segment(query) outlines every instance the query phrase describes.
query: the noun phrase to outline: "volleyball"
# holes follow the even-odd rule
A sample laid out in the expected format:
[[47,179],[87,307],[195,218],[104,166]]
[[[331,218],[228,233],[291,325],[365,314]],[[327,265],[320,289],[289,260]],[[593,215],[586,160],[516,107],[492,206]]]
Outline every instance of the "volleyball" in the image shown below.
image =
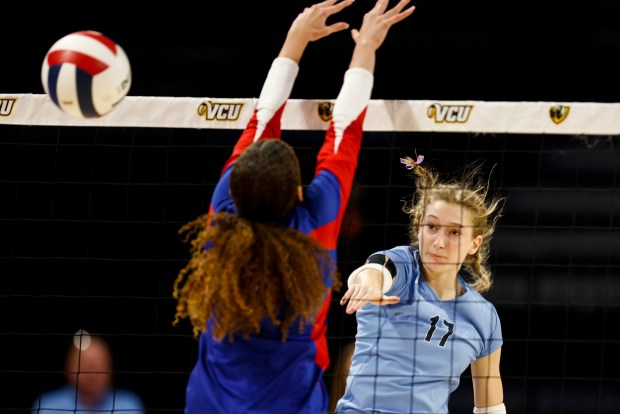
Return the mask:
[[46,93],[56,106],[68,115],[78,118],[95,118],[103,116],[113,110],[117,104],[121,102],[127,94],[131,85],[131,68],[129,60],[121,46],[100,32],[88,30],[68,34],[54,43],[46,54],[42,65],[41,76],[43,87]]

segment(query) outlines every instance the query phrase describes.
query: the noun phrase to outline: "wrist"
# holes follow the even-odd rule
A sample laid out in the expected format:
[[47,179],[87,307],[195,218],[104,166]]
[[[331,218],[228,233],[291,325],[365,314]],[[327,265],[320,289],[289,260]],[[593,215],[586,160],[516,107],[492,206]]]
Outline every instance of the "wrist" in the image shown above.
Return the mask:
[[[369,276],[375,278],[377,286],[381,291],[384,294],[391,288],[392,284],[392,276],[387,268],[381,265],[376,263],[367,263],[353,271],[348,278],[347,282],[347,286],[350,287],[354,284],[362,272],[372,269],[376,272]],[[369,277],[364,275],[363,275],[360,277]]]
[[282,47],[278,56],[281,57],[285,57],[289,58],[293,60],[297,63],[299,63],[304,52],[309,42],[309,40],[299,36],[289,34],[286,39]]
[[474,407],[473,413],[476,414],[506,414],[506,411],[505,404],[503,403],[497,405],[488,407],[484,407],[480,408]]

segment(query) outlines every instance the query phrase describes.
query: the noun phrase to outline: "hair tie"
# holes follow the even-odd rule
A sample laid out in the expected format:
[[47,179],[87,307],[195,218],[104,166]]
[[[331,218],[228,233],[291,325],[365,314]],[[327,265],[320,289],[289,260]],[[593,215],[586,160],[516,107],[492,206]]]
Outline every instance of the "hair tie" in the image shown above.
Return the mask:
[[409,157],[404,158],[400,158],[400,162],[405,165],[408,170],[412,170],[415,166],[421,164],[424,159],[424,155],[417,155],[417,151],[416,153],[416,159],[415,161]]

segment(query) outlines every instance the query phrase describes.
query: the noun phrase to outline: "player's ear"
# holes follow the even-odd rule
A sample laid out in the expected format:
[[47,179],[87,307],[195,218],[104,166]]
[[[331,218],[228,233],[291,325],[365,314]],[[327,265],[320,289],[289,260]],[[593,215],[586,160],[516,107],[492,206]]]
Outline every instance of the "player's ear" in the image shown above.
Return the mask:
[[477,237],[473,239],[471,248],[470,249],[468,253],[471,255],[475,254],[480,246],[480,245],[482,242],[482,237],[483,236],[479,235]]
[[303,189],[301,185],[300,184],[297,188],[297,197],[299,202],[303,202]]

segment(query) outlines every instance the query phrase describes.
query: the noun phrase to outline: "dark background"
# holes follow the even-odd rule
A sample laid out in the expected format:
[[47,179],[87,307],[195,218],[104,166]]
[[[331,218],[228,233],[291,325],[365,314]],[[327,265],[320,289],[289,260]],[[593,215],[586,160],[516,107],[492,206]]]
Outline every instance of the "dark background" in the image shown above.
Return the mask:
[[[171,290],[177,274],[188,259],[188,249],[177,233],[181,226],[206,211],[218,174],[238,135],[238,130],[0,126],[0,339],[0,412],[25,414],[38,393],[63,385],[64,355],[75,331],[81,328],[105,337],[112,346],[115,362],[115,386],[135,390],[144,401],[150,414],[182,413],[188,375],[196,361],[197,344],[186,321],[175,327],[172,323],[176,307]],[[471,162],[484,160],[484,171],[491,174],[492,192],[507,197],[506,208],[492,243],[491,263],[495,282],[487,297],[495,304],[501,319],[504,340],[501,368],[506,403],[511,413],[616,414],[620,405],[620,332],[616,326],[620,311],[620,137],[366,132],[352,195],[343,223],[338,248],[338,268],[345,277],[372,252],[407,242],[407,217],[400,208],[414,191],[408,172],[397,160],[415,149],[445,175]],[[330,310],[328,337],[332,364],[324,379],[332,386],[339,372],[339,355],[355,334],[355,318],[344,313],[336,293]],[[304,183],[311,178],[322,132],[287,132],[282,135],[295,147],[301,162]],[[471,378],[466,371],[451,401],[452,413],[472,413]]]
[[[413,16],[393,27],[379,53],[373,97],[377,99],[485,100],[618,102],[618,52],[620,48],[620,2],[613,0],[592,0],[574,4],[556,0],[526,0],[515,2],[488,0],[424,0],[411,2],[418,7]],[[100,31],[119,43],[129,55],[134,75],[130,96],[257,97],[270,63],[277,53],[292,20],[310,1],[179,1],[140,6],[117,1],[78,7],[62,2],[44,3],[35,7],[26,2],[12,2],[11,11],[4,11],[2,53],[0,68],[0,91],[4,93],[43,93],[40,78],[40,67],[46,52],[56,40],[71,32],[88,29]],[[353,46],[349,33],[344,31],[310,45],[301,63],[301,71],[293,93],[294,98],[327,99],[336,95]],[[363,15],[375,2],[371,0],[358,0],[338,16],[358,28]]]
[[[237,135],[233,132],[132,128],[73,128],[2,126],[0,133],[0,330],[0,412],[26,412],[37,393],[62,384],[62,358],[73,333],[80,327],[106,336],[112,345],[117,365],[117,385],[138,391],[151,413],[182,413],[186,378],[196,359],[196,344],[186,323],[173,328],[172,283],[188,252],[176,233],[181,225],[206,211],[213,185]],[[493,189],[508,197],[507,210],[494,240],[492,262],[497,280],[489,295],[501,314],[504,336],[502,370],[509,413],[615,413],[620,411],[619,338],[616,321],[620,311],[619,285],[620,157],[618,137],[401,133],[366,134],[356,184],[339,246],[339,266],[345,276],[373,250],[407,242],[405,220],[400,201],[412,193],[411,183],[397,158],[416,150],[445,172],[480,158],[488,168],[497,162]],[[378,56],[373,99],[397,99],[619,102],[617,57],[620,46],[619,3],[599,0],[576,5],[545,0],[520,2],[427,0],[418,3],[414,16],[392,28]],[[294,17],[309,1],[177,2],[146,6],[110,2],[82,7],[20,3],[4,13],[0,81],[0,93],[43,93],[39,70],[47,49],[62,36],[81,29],[99,30],[124,46],[133,67],[133,96],[255,97]],[[330,99],[336,96],[354,44],[344,31],[308,46],[292,98]],[[353,322],[335,302],[330,315],[330,345],[334,363],[326,379],[332,380],[339,352],[355,332]],[[318,142],[316,134],[288,133],[301,158],[308,182]],[[452,403],[455,412],[472,412],[471,382],[466,373]],[[355,27],[374,2],[359,0],[341,15]]]

